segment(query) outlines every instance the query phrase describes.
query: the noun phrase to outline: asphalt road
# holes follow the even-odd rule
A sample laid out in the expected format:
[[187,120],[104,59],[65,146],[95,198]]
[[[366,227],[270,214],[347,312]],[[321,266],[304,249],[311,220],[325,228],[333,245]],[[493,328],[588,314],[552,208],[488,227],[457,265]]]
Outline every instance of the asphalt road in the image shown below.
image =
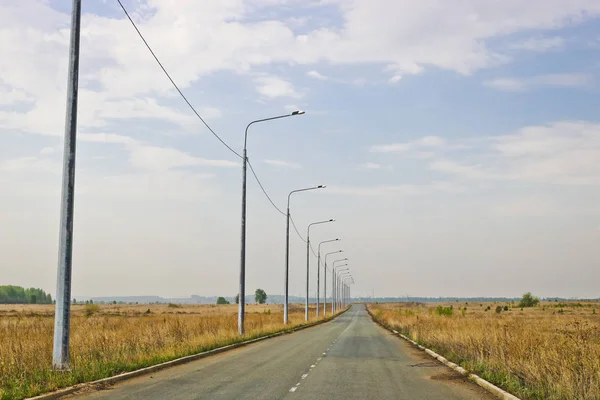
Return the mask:
[[444,366],[372,322],[363,305],[354,305],[348,312],[331,322],[291,334],[282,336],[137,378],[101,390],[69,396],[84,399],[246,399],[345,399],[429,399],[433,400],[468,399],[493,399],[494,397],[450,369]]

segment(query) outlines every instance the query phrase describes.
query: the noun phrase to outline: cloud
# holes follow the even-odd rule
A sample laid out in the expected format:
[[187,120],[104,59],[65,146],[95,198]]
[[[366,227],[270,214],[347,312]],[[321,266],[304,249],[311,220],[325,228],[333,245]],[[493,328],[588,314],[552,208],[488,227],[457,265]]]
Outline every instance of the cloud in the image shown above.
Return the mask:
[[265,162],[263,163],[274,166],[287,168],[294,169],[299,169],[303,167],[300,164],[289,162],[278,160],[267,159],[263,161]]
[[371,186],[330,186],[326,193],[359,196],[387,196],[391,195],[410,196],[426,195],[437,192],[454,193],[460,193],[465,191],[464,187],[458,184],[451,182],[436,181],[420,185],[412,184],[393,185]]
[[519,42],[512,43],[508,48],[515,50],[521,50],[537,52],[546,52],[550,50],[554,50],[563,48],[565,44],[564,38],[557,36],[552,37],[531,37]]
[[371,147],[370,151],[374,153],[406,153],[410,151],[422,149],[435,148],[442,148],[445,144],[445,140],[438,136],[427,136],[420,139],[408,142],[404,142],[381,145],[375,145]]
[[512,92],[524,91],[536,87],[585,87],[594,81],[594,77],[588,74],[566,73],[552,74],[539,75],[527,78],[499,78],[483,82],[483,85],[498,90]]
[[326,80],[329,78],[321,74],[317,71],[315,70],[311,70],[306,73],[307,76],[320,80]]
[[40,155],[48,155],[52,154],[56,152],[56,148],[52,147],[45,147],[40,150]]
[[525,127],[513,133],[491,137],[480,142],[479,147],[472,149],[469,157],[462,155],[460,160],[444,158],[433,160],[429,165],[429,169],[449,175],[453,175],[461,179],[483,181],[510,181],[533,182],[544,184],[561,185],[595,186],[600,185],[600,165],[597,161],[600,157],[600,124],[582,121],[561,121],[549,124]]
[[174,168],[200,166],[225,167],[234,167],[239,165],[235,162],[225,160],[213,160],[197,157],[176,149],[147,145],[136,145],[131,148],[130,157],[131,165],[138,168],[153,170],[166,170]]
[[257,84],[256,89],[260,95],[271,100],[280,97],[302,98],[302,94],[296,91],[290,82],[274,76],[265,76],[254,79]]
[[396,84],[397,83],[402,79],[402,75],[393,75],[388,81],[388,83],[392,84]]
[[383,169],[388,170],[392,170],[393,169],[391,165],[389,165],[385,166],[377,163],[367,162],[368,163],[359,164],[357,167],[358,170],[381,170]]

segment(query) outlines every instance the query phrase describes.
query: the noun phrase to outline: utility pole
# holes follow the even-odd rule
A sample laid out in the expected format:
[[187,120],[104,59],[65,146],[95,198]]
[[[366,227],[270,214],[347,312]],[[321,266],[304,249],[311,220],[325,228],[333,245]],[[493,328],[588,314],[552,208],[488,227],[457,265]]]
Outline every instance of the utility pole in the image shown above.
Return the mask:
[[59,251],[54,331],[53,352],[53,368],[61,370],[69,368],[70,309],[71,293],[74,198],[76,147],[78,87],[81,16],[81,0],[73,0],[72,8],[69,58],[67,100],[65,127],[61,205],[59,237]]

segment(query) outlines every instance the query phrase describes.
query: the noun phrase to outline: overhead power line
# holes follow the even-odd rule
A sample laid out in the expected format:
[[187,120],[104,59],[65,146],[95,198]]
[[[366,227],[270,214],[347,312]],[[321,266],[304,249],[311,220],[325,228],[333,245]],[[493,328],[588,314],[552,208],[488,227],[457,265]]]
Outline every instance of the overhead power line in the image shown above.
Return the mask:
[[277,207],[268,194],[259,179],[252,166],[249,159],[247,157],[247,162],[253,175],[254,176],[262,191],[268,200],[271,204],[278,212],[284,216],[287,214]]
[[208,124],[201,116],[192,105],[171,77],[148,43],[142,34],[124,6],[120,0],[116,0],[125,14],[151,54],[169,80],[180,95],[194,113],[211,133],[228,149],[239,158],[243,157],[238,153],[225,142]]

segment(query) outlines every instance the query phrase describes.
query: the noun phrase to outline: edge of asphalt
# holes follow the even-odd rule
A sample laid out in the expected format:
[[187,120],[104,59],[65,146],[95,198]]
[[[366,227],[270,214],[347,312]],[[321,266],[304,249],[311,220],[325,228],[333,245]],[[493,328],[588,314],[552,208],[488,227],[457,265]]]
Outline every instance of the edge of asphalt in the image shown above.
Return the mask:
[[117,375],[93,381],[81,383],[26,399],[27,400],[52,400],[61,398],[87,388],[97,388],[106,385],[112,385],[116,383],[151,373],[174,366],[183,364],[225,352],[248,345],[283,335],[292,333],[319,325],[329,322],[342,315],[352,307],[350,306],[337,314],[324,319],[274,333],[248,340],[216,348],[211,350],[182,357],[169,361],[136,370],[127,372]]
[[475,374],[470,373],[465,369],[433,351],[423,346],[406,336],[378,321],[374,317],[370,309],[366,307],[367,311],[373,322],[415,346],[446,366],[466,377],[476,383],[476,384],[500,399],[505,400],[522,400]]

